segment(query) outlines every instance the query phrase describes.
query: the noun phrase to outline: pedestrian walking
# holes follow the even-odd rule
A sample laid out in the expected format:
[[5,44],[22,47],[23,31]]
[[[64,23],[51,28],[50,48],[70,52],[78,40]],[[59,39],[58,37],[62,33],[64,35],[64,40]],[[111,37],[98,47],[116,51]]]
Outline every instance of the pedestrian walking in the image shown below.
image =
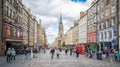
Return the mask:
[[6,55],[7,55],[7,62],[10,62],[11,58],[11,48],[8,48]]
[[79,55],[79,50],[76,50],[76,56],[78,59]]
[[109,48],[106,47],[104,51],[106,55],[107,59],[109,56],[110,52],[111,52]]
[[72,54],[72,47],[70,50],[70,57]]
[[90,49],[88,49],[88,55],[89,53],[88,57],[91,58],[92,58],[92,50]]
[[58,60],[60,54],[60,50],[58,49],[56,49],[56,54]]
[[33,49],[31,47],[31,54],[30,55],[32,59],[33,57]]
[[65,55],[67,55],[68,49],[66,47],[65,51]]
[[118,55],[118,60],[120,63],[120,50],[119,48]]
[[44,53],[46,53],[46,48],[44,48]]
[[14,59],[15,61],[16,52],[14,48],[12,48],[11,53],[12,58],[11,56],[12,60]]
[[112,48],[109,53],[109,62],[117,61],[115,59],[115,50]]
[[75,55],[76,51],[76,49],[74,47],[73,49],[72,52],[73,50],[73,55]]
[[51,57],[51,59],[53,59],[55,50],[53,47],[50,51]]
[[28,59],[28,54],[27,50],[28,52],[27,48],[25,51],[24,49],[25,59]]

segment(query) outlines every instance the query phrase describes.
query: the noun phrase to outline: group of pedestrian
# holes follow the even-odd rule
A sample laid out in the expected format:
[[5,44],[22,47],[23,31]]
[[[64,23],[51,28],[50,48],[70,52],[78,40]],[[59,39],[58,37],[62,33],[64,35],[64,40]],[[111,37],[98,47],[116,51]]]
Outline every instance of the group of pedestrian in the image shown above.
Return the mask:
[[62,51],[58,48],[59,49],[55,48],[57,49],[53,48],[50,50],[51,58],[52,59],[53,59],[55,54],[56,54],[57,59],[58,59],[60,55],[60,51]]
[[15,60],[16,52],[14,48],[10,49],[12,48],[8,48],[7,53],[6,51],[7,58],[7,62],[9,62],[13,60]]
[[74,48],[69,48],[71,49],[65,48],[65,55],[67,55],[68,51],[70,52],[70,56],[77,54],[76,55],[77,59],[79,56],[79,50]]
[[111,48],[112,49],[108,48],[105,48],[103,52],[103,53],[105,56],[105,57],[109,58],[110,62],[114,60],[115,62],[119,61],[120,63],[120,50],[117,52],[115,49]]

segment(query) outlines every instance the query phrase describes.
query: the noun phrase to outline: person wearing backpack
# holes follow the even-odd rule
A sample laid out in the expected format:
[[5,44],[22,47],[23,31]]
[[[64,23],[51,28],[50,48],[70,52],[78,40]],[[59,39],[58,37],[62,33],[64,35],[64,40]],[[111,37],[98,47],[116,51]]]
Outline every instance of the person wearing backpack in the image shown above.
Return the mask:
[[118,60],[120,63],[120,50],[119,48],[118,55]]
[[14,59],[15,61],[16,52],[14,48],[12,48],[11,53],[12,59]]
[[60,54],[60,50],[58,49],[56,49],[56,56],[58,60]]

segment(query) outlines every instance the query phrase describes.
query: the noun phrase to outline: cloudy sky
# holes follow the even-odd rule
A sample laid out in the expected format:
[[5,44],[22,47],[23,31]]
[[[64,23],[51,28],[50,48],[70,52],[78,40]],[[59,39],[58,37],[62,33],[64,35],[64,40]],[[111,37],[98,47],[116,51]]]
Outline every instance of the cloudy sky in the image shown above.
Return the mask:
[[[23,0],[23,4],[27,7],[30,7],[31,9],[32,14],[37,17],[37,20],[41,19],[42,21],[42,25],[45,27],[48,41],[48,43],[52,43],[54,40],[56,36],[57,38],[58,33],[59,17],[61,13],[63,17],[64,31],[65,34],[72,25],[73,27],[73,21],[77,19],[79,19],[80,10],[81,11],[85,11],[89,8],[92,1],[93,0]],[[78,1],[80,2],[75,2]]]

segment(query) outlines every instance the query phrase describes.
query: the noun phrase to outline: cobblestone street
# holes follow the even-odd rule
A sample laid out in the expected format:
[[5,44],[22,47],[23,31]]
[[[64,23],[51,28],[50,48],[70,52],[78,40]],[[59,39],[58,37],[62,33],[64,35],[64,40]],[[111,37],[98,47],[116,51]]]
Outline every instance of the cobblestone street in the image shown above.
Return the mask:
[[56,58],[56,56],[54,56],[54,59],[51,59],[51,54],[50,56],[49,51],[46,51],[48,52],[44,54],[44,53],[39,54],[38,56],[39,57],[32,60],[29,62],[25,63],[25,66],[23,67],[68,67],[66,66],[73,67],[119,67],[119,65],[114,63],[110,63],[102,60],[93,59],[89,58],[87,58],[83,55],[80,55],[79,58],[77,58],[74,56],[70,56],[69,54],[67,55],[64,54],[64,52],[62,52],[59,59]]

